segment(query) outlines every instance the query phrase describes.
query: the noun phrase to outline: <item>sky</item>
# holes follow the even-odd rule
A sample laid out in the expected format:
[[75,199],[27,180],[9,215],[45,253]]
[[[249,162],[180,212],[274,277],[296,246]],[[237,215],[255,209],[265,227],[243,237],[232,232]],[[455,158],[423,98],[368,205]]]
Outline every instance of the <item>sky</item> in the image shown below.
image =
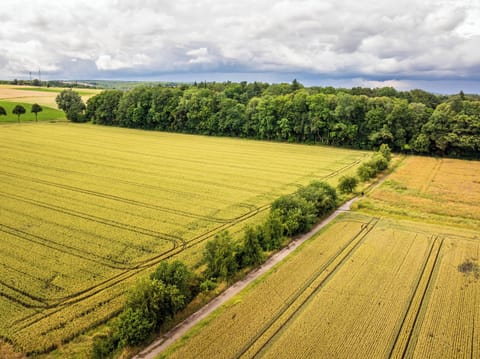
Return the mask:
[[400,90],[418,88],[441,93],[480,93],[480,0],[474,0],[325,0],[194,0],[93,0],[2,0],[0,8],[0,79],[19,79],[38,78],[38,70],[42,80],[55,79],[75,80],[94,79],[180,81],[245,81],[290,82],[295,78],[305,85],[345,87],[361,86],[370,87],[393,86]]

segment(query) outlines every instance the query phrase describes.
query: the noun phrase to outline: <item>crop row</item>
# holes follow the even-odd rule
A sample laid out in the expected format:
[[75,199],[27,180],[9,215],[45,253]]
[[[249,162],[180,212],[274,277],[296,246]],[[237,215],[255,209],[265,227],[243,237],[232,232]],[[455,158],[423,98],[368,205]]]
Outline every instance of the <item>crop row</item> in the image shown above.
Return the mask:
[[[187,136],[164,134],[145,134],[132,131],[127,135],[120,131],[116,137],[111,129],[87,128],[81,128],[82,135],[78,136],[66,126],[57,128],[58,133],[47,136],[32,136],[29,140],[42,147],[49,146],[64,146],[65,141],[69,143],[69,149],[98,157],[98,153],[108,152],[119,153],[122,160],[132,158],[139,163],[156,162],[171,159],[174,164],[182,164],[182,167],[194,167],[199,163],[201,167],[213,165],[223,170],[231,165],[244,172],[250,169],[258,170],[258,166],[251,159],[264,162],[274,172],[291,170],[291,174],[302,169],[302,163],[312,168],[319,163],[352,156],[352,152],[338,149],[325,150],[319,147],[313,148],[289,145],[225,139],[210,139]],[[97,141],[100,133],[108,134],[108,138],[101,142]],[[221,145],[221,151],[212,151],[212,147],[220,148]],[[285,160],[289,162],[288,166],[283,165]],[[141,141],[136,140],[141,134]],[[125,141],[129,141],[127,147]]]
[[[19,186],[23,188],[22,183],[26,183],[32,186],[49,187],[55,190],[62,190],[81,194],[88,198],[91,198],[97,200],[106,200],[113,202],[113,206],[117,205],[128,205],[136,207],[136,208],[145,209],[172,214],[192,219],[203,219],[220,222],[228,222],[231,218],[228,219],[209,217],[183,210],[157,204],[140,201],[123,196],[119,196],[103,192],[95,191],[79,187],[63,184],[57,182],[44,180],[40,178],[40,174],[36,173],[35,177],[28,176],[17,173],[2,171],[0,173],[4,178],[1,182],[14,181],[21,183],[16,185],[17,191]],[[212,208],[205,208],[205,212],[214,210]],[[159,198],[157,199],[161,201],[163,199]]]

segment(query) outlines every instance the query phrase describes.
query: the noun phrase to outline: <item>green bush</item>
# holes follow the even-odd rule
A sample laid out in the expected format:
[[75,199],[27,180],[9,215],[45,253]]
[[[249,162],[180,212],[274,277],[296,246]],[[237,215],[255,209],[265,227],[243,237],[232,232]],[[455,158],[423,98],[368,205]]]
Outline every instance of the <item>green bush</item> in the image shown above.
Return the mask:
[[143,343],[150,335],[155,326],[155,324],[150,316],[144,311],[139,308],[126,307],[128,308],[119,316],[116,331],[122,346],[127,346],[125,345],[134,346]]
[[337,196],[335,188],[324,182],[314,181],[308,185],[301,188],[296,192],[298,195],[314,205],[317,218],[320,217],[333,210],[336,206]]
[[183,262],[176,260],[170,263],[166,262],[162,262],[150,276],[151,279],[155,279],[162,282],[166,285],[173,285],[177,287],[181,295],[185,296],[185,302],[189,302],[193,295],[197,293],[196,280],[194,273],[188,269],[188,268]]
[[391,151],[390,147],[386,144],[381,144],[379,149],[378,151],[389,163],[391,160]]
[[377,170],[371,163],[367,162],[359,166],[357,170],[357,174],[359,178],[363,181],[366,181],[376,176]]
[[280,215],[278,211],[270,211],[270,215],[263,224],[257,227],[257,232],[260,244],[263,250],[268,251],[277,249],[281,248],[284,238],[283,232],[284,230]]
[[273,202],[271,209],[273,211],[277,211],[280,219],[284,227],[284,234],[291,236],[306,232],[316,220],[316,210],[313,203],[308,201],[296,193],[282,196]]
[[208,242],[205,247],[203,254],[204,261],[207,265],[205,276],[209,278],[230,279],[236,272],[238,268],[236,257],[237,247],[229,233],[225,231],[216,235],[214,239]]
[[376,172],[380,172],[388,168],[388,162],[386,158],[383,155],[379,154],[375,154],[371,160],[369,162],[374,169],[375,167]]
[[241,268],[259,264],[263,262],[264,258],[262,247],[259,238],[260,236],[259,231],[251,227],[247,227],[245,230],[242,244],[240,249],[238,253],[238,258],[237,262]]
[[339,181],[338,188],[341,193],[352,193],[355,189],[358,184],[358,180],[357,177],[351,176],[342,176]]
[[117,349],[118,341],[117,336],[113,333],[109,333],[109,335],[98,335],[93,338],[92,355],[92,359],[108,359],[113,357],[113,352]]
[[144,317],[149,319],[153,325],[153,329],[159,328],[167,319],[171,317],[186,304],[185,296],[181,294],[178,288],[174,285],[167,285],[161,281],[154,279],[145,279],[140,281],[139,281],[132,291],[131,291],[127,300],[127,309],[130,308],[135,311],[139,310],[144,313]]
[[208,292],[216,288],[217,286],[217,282],[210,278],[208,278],[206,279],[200,283],[199,287],[201,292]]

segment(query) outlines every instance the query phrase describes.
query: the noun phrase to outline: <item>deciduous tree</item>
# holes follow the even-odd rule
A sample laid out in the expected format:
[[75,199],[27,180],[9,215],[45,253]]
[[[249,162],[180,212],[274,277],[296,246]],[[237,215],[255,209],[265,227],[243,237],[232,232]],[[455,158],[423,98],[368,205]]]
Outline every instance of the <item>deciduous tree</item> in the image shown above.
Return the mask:
[[39,104],[35,103],[34,103],[31,108],[31,112],[35,114],[35,119],[37,123],[38,119],[38,117],[37,119],[38,113],[43,111],[43,109]]
[[20,122],[20,116],[26,112],[25,108],[21,105],[17,105],[13,108],[12,113],[16,115],[17,115],[18,122]]
[[71,90],[63,90],[56,98],[56,102],[59,108],[65,112],[67,119],[73,122],[84,122],[86,119],[84,112],[86,107],[83,101],[78,93],[70,89]]

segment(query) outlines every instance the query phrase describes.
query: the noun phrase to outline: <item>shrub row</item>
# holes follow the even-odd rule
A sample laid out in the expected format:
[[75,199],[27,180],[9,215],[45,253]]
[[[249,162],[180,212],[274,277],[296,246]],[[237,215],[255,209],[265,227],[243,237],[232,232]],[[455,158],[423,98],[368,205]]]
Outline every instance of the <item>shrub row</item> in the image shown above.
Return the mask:
[[143,343],[154,332],[159,330],[163,324],[174,316],[177,312],[185,307],[198,292],[198,278],[189,270],[185,264],[179,261],[175,261],[171,263],[162,262],[156,270],[150,277],[140,280],[129,294],[123,311],[112,325],[111,332],[107,335],[95,337],[93,345],[93,358],[110,358],[113,352],[126,346],[133,346]]
[[376,177],[378,173],[383,171],[388,168],[389,163],[391,160],[391,151],[388,145],[382,144],[377,152],[373,155],[371,160],[362,164],[357,170],[357,177],[351,176],[344,176],[340,178],[339,183],[337,187],[340,193],[352,193],[355,189],[359,181],[367,181],[372,178]]
[[[108,358],[118,349],[143,343],[167,321],[188,304],[200,291],[207,292],[215,288],[219,281],[231,280],[243,269],[259,265],[264,262],[267,252],[279,249],[292,237],[309,231],[318,219],[333,211],[337,206],[337,191],[326,182],[314,181],[308,185],[300,187],[295,193],[281,196],[272,203],[269,215],[264,222],[254,227],[247,227],[240,241],[236,242],[227,231],[221,232],[206,244],[203,254],[203,262],[205,269],[201,276],[195,275],[184,263],[177,261],[170,263],[162,262],[149,278],[139,281],[130,293],[123,311],[113,324],[109,335],[97,336],[94,341],[93,358]],[[357,176],[364,181],[374,177],[377,173],[386,169],[391,158],[390,148],[383,144],[371,160],[358,167]],[[352,192],[358,183],[357,177],[341,177],[338,187],[341,192]]]
[[254,227],[246,228],[241,242],[236,244],[227,232],[222,232],[206,245],[204,255],[204,260],[207,266],[205,276],[212,280],[229,280],[240,270],[246,267],[254,266],[263,263],[267,251],[279,249],[287,239],[299,234],[308,232],[319,218],[332,211],[337,206],[337,197],[336,190],[325,182],[313,182],[307,186],[302,187],[292,194],[282,196],[273,202],[268,218],[262,223]]
[[236,242],[227,231],[221,232],[205,245],[203,260],[206,268],[201,277],[196,276],[184,263],[177,261],[170,263],[162,262],[149,278],[139,281],[129,294],[123,311],[113,324],[109,334],[95,337],[93,347],[93,358],[109,358],[115,351],[127,346],[135,346],[144,342],[166,322],[182,309],[201,291],[208,291],[216,287],[218,281],[232,279],[240,270],[263,263],[267,252],[278,249],[285,244],[287,238],[306,232],[311,228],[318,218],[330,212],[336,207],[337,201],[336,189],[323,182],[313,182],[309,185],[298,189],[295,193],[278,198],[272,205],[268,218],[256,227],[247,227],[240,242]]

